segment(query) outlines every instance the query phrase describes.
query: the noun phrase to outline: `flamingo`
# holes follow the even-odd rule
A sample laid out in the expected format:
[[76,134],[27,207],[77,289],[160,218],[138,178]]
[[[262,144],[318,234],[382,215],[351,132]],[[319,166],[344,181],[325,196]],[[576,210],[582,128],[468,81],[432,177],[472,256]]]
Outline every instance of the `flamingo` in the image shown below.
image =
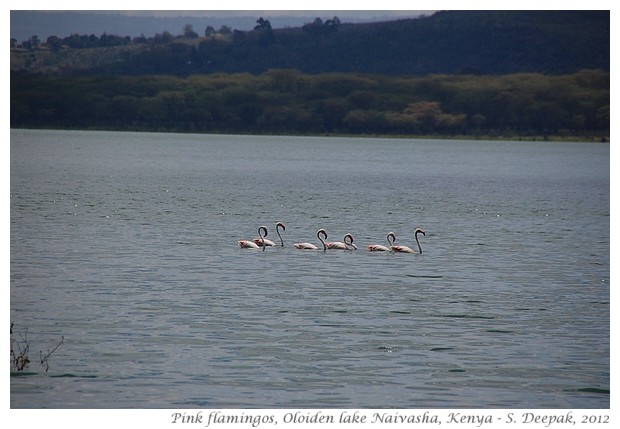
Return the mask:
[[394,233],[390,231],[387,235],[387,240],[389,244],[389,246],[377,245],[379,244],[372,245],[368,245],[367,247],[369,251],[392,251],[393,244],[396,238]]
[[[350,234],[346,234],[343,240],[347,246],[349,246],[356,250],[357,250],[357,246],[354,244],[353,243],[353,236]],[[347,241],[347,237],[348,238],[350,239],[348,243]]]
[[343,242],[329,242],[325,244],[328,249],[347,250],[357,249],[356,245],[353,244],[353,238],[351,234],[346,234],[344,237]]
[[[416,253],[414,250],[409,247],[405,246],[396,245],[392,245],[391,247],[392,251],[396,252],[407,253]],[[419,232],[425,235],[425,231],[420,228],[416,228],[415,232],[414,233],[415,239],[419,250],[419,254],[422,254],[422,249],[419,242],[418,236]]]
[[[298,249],[307,250],[318,250],[317,246],[311,243],[305,242],[300,242],[302,243],[297,243],[293,244],[294,247]],[[326,244],[324,240],[325,239],[327,238],[327,234],[324,229],[319,229],[316,234],[318,239],[323,244],[323,248],[324,252],[327,249]],[[321,236],[322,234],[324,237],[323,239]]]
[[[264,252],[265,248],[264,241],[265,238],[268,234],[266,226],[260,226],[258,229],[258,233],[262,242],[262,246],[257,245],[253,240],[240,240],[238,241],[238,245],[242,248],[250,248],[257,249],[261,247],[263,247],[262,248]],[[264,236],[263,234],[264,231]]]
[[[264,246],[272,247],[270,246],[276,246],[276,243],[274,241],[260,237],[261,238],[256,238],[252,241],[259,246],[263,246],[262,243],[264,240]],[[285,225],[281,222],[277,222],[276,225],[276,231],[279,237],[281,242],[281,245],[283,248],[284,244],[283,239],[280,232],[280,227],[284,232],[286,229]],[[266,233],[265,236],[267,235]]]

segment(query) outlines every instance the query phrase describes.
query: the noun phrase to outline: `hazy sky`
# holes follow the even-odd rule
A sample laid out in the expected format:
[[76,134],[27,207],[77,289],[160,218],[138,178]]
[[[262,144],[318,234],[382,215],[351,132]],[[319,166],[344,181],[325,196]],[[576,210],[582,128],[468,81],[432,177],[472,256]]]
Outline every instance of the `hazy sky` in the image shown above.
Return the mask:
[[[149,38],[162,31],[169,31],[173,34],[178,34],[183,27],[177,20],[184,20],[183,25],[190,24],[197,28],[204,28],[207,24],[219,28],[222,24],[238,30],[250,30],[254,27],[257,17],[264,17],[270,20],[274,28],[297,27],[311,21],[317,17],[327,19],[338,16],[343,23],[350,23],[374,21],[384,21],[403,18],[414,18],[423,15],[431,16],[435,11],[423,10],[369,10],[365,11],[338,9],[317,9],[289,10],[291,8],[255,10],[258,8],[232,9],[239,4],[233,1],[225,4],[230,7],[225,10],[186,9],[176,10],[141,10],[134,8],[129,10],[115,9],[102,10],[61,8],[52,10],[34,7],[11,11],[10,36],[20,42],[36,35],[41,40],[45,40],[51,35],[66,37],[72,34],[98,34],[107,33],[136,37],[142,34]],[[197,6],[205,8],[209,5],[208,1]],[[59,12],[82,12],[79,14],[68,14]],[[269,6],[270,2],[264,3],[260,2],[260,6]],[[128,5],[137,6],[136,2],[129,2]],[[173,3],[177,6],[182,6],[186,3]],[[128,21],[132,18],[142,18],[134,21]],[[95,18],[106,14],[104,19]],[[54,3],[55,7],[63,4]]]
[[[265,9],[250,8],[238,9],[234,8],[222,9],[206,9],[211,5],[207,3],[197,4],[195,9],[190,8],[179,10],[153,10],[137,9],[141,2],[129,2],[124,5],[137,7],[131,10],[115,9],[98,10],[80,9],[78,10],[98,13],[111,13],[130,16],[183,17],[189,16],[198,17],[228,17],[233,16],[254,17],[264,15],[272,17],[283,16],[329,16],[336,15],[340,17],[352,17],[363,20],[376,18],[393,17],[397,18],[414,17],[424,14],[428,15],[432,14],[434,10],[379,10],[329,9],[321,10],[310,8],[301,9],[281,8]],[[262,3],[256,4],[250,4],[247,6],[269,6],[270,2]],[[49,10],[45,8],[19,8],[23,10]],[[234,2],[226,3],[227,6],[236,6],[244,2]],[[63,9],[55,8],[56,11],[64,11],[77,10],[69,7]],[[333,6],[338,6],[337,1]]]
[[157,6],[172,4],[178,10],[160,10],[156,12],[168,16],[178,16],[179,11],[227,10],[246,11],[333,11],[365,11],[370,15],[377,10],[384,11],[391,10],[395,11],[412,10],[424,11],[428,10],[497,9],[523,9],[527,10],[546,9],[609,9],[614,2],[607,0],[590,0],[586,3],[574,0],[565,0],[561,3],[554,0],[512,0],[492,1],[472,0],[465,2],[461,0],[442,0],[424,1],[384,0],[376,2],[368,2],[336,0],[299,0],[295,2],[280,0],[264,0],[258,1],[240,0],[218,1],[178,0],[172,3],[160,2],[149,2],[132,0],[128,1],[111,0],[101,3],[94,3],[59,0],[53,2],[38,0],[23,0],[12,5],[14,9],[25,10],[46,10],[51,8],[58,10],[84,10],[90,6],[90,10],[105,10],[124,11],[147,11],[151,9],[161,9]]
[[[299,0],[295,2],[279,0],[250,1],[246,0],[213,1],[183,0],[172,2],[151,2],[131,0],[127,1],[111,0],[101,3],[76,2],[61,0],[53,2],[37,0],[24,0],[14,5],[12,9],[25,10],[69,10],[112,11],[130,15],[179,16],[185,16],[189,10],[196,16],[212,16],[211,11],[227,11],[227,15],[230,16],[230,11],[237,11],[237,15],[245,15],[244,11],[268,11],[273,15],[279,11],[286,11],[288,16],[295,11],[301,15],[306,15],[308,11],[342,11],[349,10],[358,12],[363,16],[370,16],[374,14],[373,10],[393,10],[398,11],[416,9],[425,10],[426,6],[432,4],[432,2],[421,3],[401,0],[385,0],[377,3],[369,2],[364,3],[339,0],[328,1],[324,0]],[[160,6],[164,6],[169,4],[173,5],[176,10],[161,10]],[[360,9],[367,10],[367,15],[359,10]]]
[[[157,3],[133,0],[129,1],[109,0],[103,3],[79,3],[60,0],[53,2],[37,0],[23,0],[17,5],[19,10],[49,10],[50,6],[57,10],[79,10],[102,11],[113,12],[127,15],[176,16],[195,16],[199,17],[210,16],[255,16],[261,12],[265,15],[275,16],[279,14],[307,16],[310,10],[312,16],[318,13],[326,16],[336,13],[340,16],[354,16],[360,19],[368,19],[377,16],[410,17],[423,13],[428,14],[438,10],[476,10],[495,9],[512,10],[516,9],[527,10],[550,9],[610,9],[613,2],[606,0],[590,0],[586,3],[574,0],[566,0],[559,2],[552,0],[504,0],[500,2],[473,0],[466,2],[459,0],[410,1],[396,0],[383,0],[379,2],[359,2],[336,0],[300,0],[296,2],[276,0],[248,1],[250,0],[208,1],[184,0],[172,2],[176,10],[152,10],[165,3]],[[94,7],[86,9],[90,4]]]
[[[260,10],[252,9],[202,10],[119,10],[114,12],[120,14],[134,16],[217,16],[245,16],[254,17],[261,13],[272,16],[303,16],[319,14],[320,15],[340,14],[350,16],[356,16],[362,18],[371,18],[375,16],[392,16],[396,17],[409,16],[414,16],[425,13],[430,13],[426,10],[349,10],[345,9],[341,10],[317,10],[308,8],[302,10],[280,9],[268,9]],[[104,11],[108,13],[111,11]]]

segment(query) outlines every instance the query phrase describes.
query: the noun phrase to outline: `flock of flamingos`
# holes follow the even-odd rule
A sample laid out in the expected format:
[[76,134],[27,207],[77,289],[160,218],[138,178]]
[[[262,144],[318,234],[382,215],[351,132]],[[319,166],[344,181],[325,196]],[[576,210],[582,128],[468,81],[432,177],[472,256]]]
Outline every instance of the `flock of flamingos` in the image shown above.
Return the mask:
[[[425,235],[425,231],[420,228],[416,228],[414,234],[415,240],[418,248],[417,252],[413,249],[409,247],[400,245],[393,245],[397,238],[393,232],[387,233],[387,238],[388,246],[373,244],[367,246],[368,251],[381,251],[407,253],[422,253],[422,249],[418,238],[418,234]],[[316,234],[323,247],[323,252],[329,249],[346,250],[357,250],[357,246],[353,242],[353,236],[350,234],[346,234],[342,242],[326,242],[327,238],[327,232],[323,229],[319,229]],[[259,226],[258,231],[259,237],[251,240],[239,240],[238,245],[242,248],[262,249],[264,251],[266,247],[277,246],[275,242],[266,238],[268,234],[267,226]],[[318,250],[319,248],[314,244],[307,242],[293,243],[294,248],[305,250]],[[285,231],[286,227],[281,221],[276,224],[276,232],[280,240],[280,244],[283,248],[284,242],[280,230]]]

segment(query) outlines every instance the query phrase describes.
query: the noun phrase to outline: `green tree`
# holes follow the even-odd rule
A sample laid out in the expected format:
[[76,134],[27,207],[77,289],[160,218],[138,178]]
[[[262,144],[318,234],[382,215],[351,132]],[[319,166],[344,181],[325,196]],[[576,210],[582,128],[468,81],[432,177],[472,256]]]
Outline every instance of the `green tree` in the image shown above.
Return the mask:
[[303,79],[301,75],[297,70],[283,69],[271,69],[266,72],[263,75],[264,80],[266,80],[266,88],[277,93],[287,93],[289,94],[297,92],[303,85]]
[[40,40],[38,36],[36,35],[32,35],[29,40],[29,44],[31,49],[34,49],[38,47],[40,43]]
[[317,111],[320,117],[322,117],[324,129],[328,132],[333,132],[340,128],[343,119],[347,113],[348,109],[348,106],[345,100],[338,98],[332,98],[322,101],[319,105]]
[[368,110],[358,109],[349,111],[347,113],[343,119],[343,123],[347,131],[353,133],[373,133],[377,134],[385,132],[386,126],[385,113],[375,110]]
[[46,43],[51,50],[55,52],[59,51],[62,45],[62,39],[54,35],[47,37]]
[[216,33],[216,31],[214,27],[209,25],[205,28],[205,36],[208,37],[213,37]]
[[274,39],[274,34],[272,29],[271,24],[268,20],[266,20],[261,17],[257,20],[257,24],[254,28],[254,32],[255,31],[259,32],[259,43],[264,46],[268,45],[272,43]]
[[183,28],[183,37],[188,38],[198,38],[199,36],[193,29],[193,28],[192,24],[186,24]]
[[461,127],[466,123],[467,115],[462,113],[456,114],[443,113],[440,102],[434,101],[420,101],[411,103],[401,112],[396,113],[392,112],[387,115],[387,119],[393,125],[405,131],[427,134],[437,132],[450,132],[456,128]]
[[159,34],[159,33],[154,36],[154,42],[163,44],[171,42],[174,38],[174,37],[170,32],[166,31],[162,32],[164,33]]
[[262,30],[267,31],[271,31],[272,29],[271,23],[267,20],[266,20],[261,17],[256,21],[258,23],[257,24],[254,28],[254,30],[260,31]]

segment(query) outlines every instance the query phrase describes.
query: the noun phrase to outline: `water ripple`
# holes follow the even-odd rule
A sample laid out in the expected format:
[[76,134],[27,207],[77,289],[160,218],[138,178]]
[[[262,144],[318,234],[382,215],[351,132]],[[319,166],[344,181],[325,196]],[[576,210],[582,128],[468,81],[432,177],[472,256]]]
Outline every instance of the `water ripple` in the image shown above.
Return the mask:
[[[610,297],[609,226],[609,145],[575,144],[273,137],[11,130],[11,255],[10,298],[12,322],[27,329],[31,350],[44,350],[64,335],[65,343],[50,357],[48,374],[32,362],[28,373],[11,373],[11,408],[262,408],[312,407],[361,408],[609,408]],[[326,228],[331,241],[351,232],[359,249],[351,252],[298,251],[290,245],[297,241],[317,242],[316,229]],[[237,239],[253,238],[259,225],[268,225],[271,237],[276,221],[286,222],[285,246],[256,251],[237,247]],[[425,228],[421,255],[366,252],[364,245],[381,242],[393,230],[399,243],[415,246],[414,227]],[[583,252],[574,245],[581,224],[589,227],[579,238]]]

